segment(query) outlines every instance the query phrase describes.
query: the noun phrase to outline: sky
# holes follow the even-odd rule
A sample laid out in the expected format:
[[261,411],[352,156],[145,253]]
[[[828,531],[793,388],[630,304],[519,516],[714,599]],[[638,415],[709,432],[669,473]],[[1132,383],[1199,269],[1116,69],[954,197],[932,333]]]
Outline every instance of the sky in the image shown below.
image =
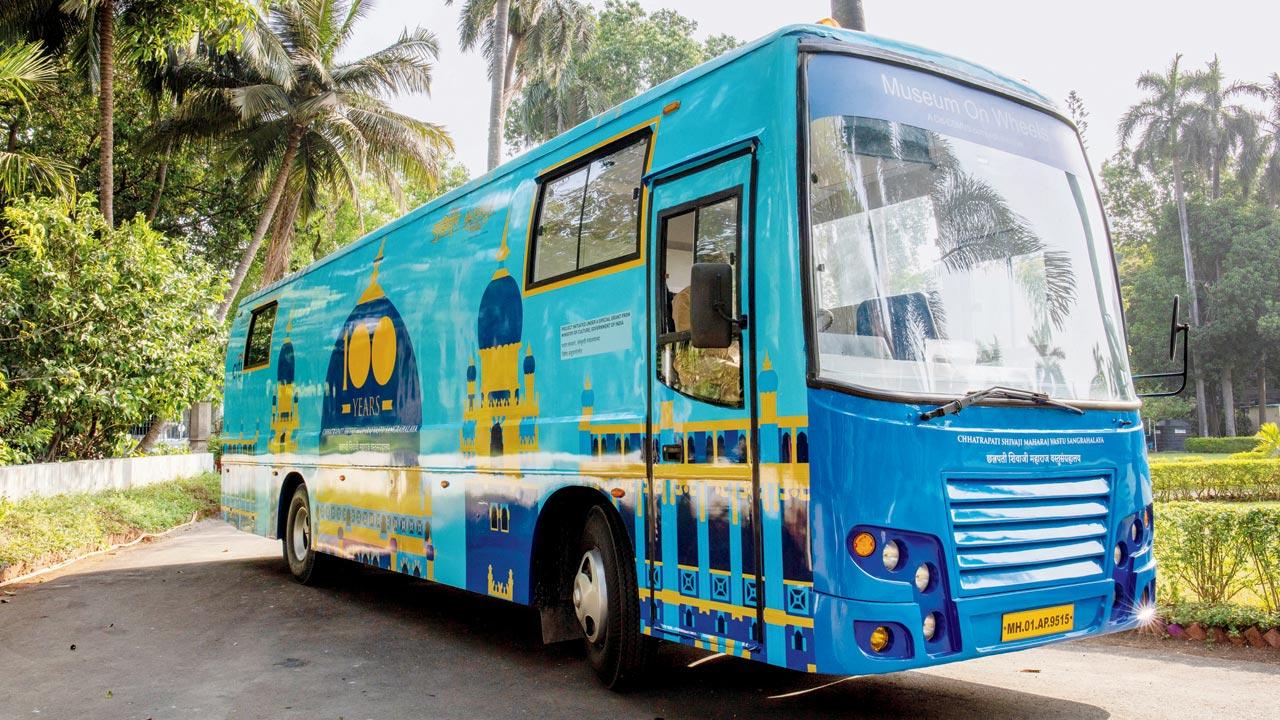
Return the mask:
[[[1077,0],[1071,3],[1051,3],[1040,0],[863,0],[868,31],[962,57],[1024,81],[1062,105],[1069,91],[1077,90],[1090,114],[1086,140],[1095,171],[1116,148],[1115,128],[1120,116],[1138,97],[1133,81],[1144,70],[1163,70],[1177,52],[1183,54],[1185,66],[1200,67],[1218,53],[1228,78],[1260,81],[1280,68],[1275,32],[1280,25],[1280,4],[1269,0],[1220,0],[1210,3],[1175,0]],[[420,26],[436,32],[441,46],[430,96],[402,96],[392,100],[395,109],[418,118],[444,125],[454,140],[458,156],[474,176],[484,173],[489,93],[484,61],[478,52],[460,53],[457,41],[457,15],[463,0],[446,7],[443,0],[380,0],[351,42],[347,52],[356,57],[391,43],[406,26]],[[830,14],[829,0],[639,0],[646,9],[674,8],[698,22],[698,36],[727,32],[745,43],[791,23],[814,22]],[[590,4],[602,8],[604,0],[590,0]]]

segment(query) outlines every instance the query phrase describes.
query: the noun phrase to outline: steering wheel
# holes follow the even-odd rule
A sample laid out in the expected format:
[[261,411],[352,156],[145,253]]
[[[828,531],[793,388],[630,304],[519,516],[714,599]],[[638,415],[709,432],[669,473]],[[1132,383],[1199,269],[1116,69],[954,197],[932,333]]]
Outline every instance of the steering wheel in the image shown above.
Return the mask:
[[824,332],[831,328],[835,321],[835,316],[831,311],[824,308],[818,308],[815,314],[816,325],[818,332]]

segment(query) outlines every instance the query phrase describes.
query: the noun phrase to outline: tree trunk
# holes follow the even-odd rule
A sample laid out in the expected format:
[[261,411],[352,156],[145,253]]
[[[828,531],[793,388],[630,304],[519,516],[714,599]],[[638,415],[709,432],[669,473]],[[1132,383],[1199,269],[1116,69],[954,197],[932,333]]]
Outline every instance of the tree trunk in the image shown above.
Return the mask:
[[152,448],[170,422],[166,419],[156,418],[150,425],[147,431],[134,448],[132,455],[143,455],[148,453]]
[[522,43],[520,37],[514,37],[506,52],[506,58],[503,73],[503,104],[502,108],[504,120],[508,109],[515,95],[519,91],[521,83],[515,72],[517,62]]
[[7,132],[7,138],[6,147],[8,152],[12,153],[17,151],[18,147],[18,135],[21,118],[21,107],[15,113],[13,118],[8,127]]
[[832,17],[844,28],[861,31],[866,31],[865,18],[861,0],[831,0],[831,7]]
[[1267,421],[1267,377],[1266,354],[1264,353],[1261,359],[1258,372],[1259,413],[1258,428],[1260,429]]
[[113,208],[114,190],[113,183],[114,121],[114,89],[113,84],[114,62],[114,0],[101,0],[97,9],[97,19],[100,49],[99,56],[100,89],[99,100],[100,170],[99,177],[100,209],[109,227],[114,225]]
[[261,286],[269,285],[287,274],[292,253],[292,243],[295,230],[294,226],[301,200],[301,191],[293,192],[277,212],[272,233],[272,238],[267,250],[261,282]]
[[488,170],[494,170],[502,161],[502,139],[504,134],[505,114],[504,104],[506,55],[508,32],[508,23],[510,11],[510,0],[497,0],[495,8],[492,67],[491,68],[491,100],[488,143]]
[[150,206],[146,216],[148,224],[152,223],[158,213],[167,178],[167,174],[171,160],[174,146],[174,141],[171,136],[167,141],[163,157],[156,174],[156,185]]
[[1237,436],[1235,417],[1234,392],[1233,385],[1233,370],[1229,367],[1222,371],[1220,380],[1225,430],[1225,434],[1230,437]]
[[278,173],[274,181],[263,208],[261,217],[249,244],[242,256],[233,275],[222,304],[219,306],[216,317],[219,323],[224,321],[270,227],[288,181],[305,128],[297,126],[290,133]]
[[[1177,210],[1184,263],[1185,278],[1191,309],[1193,327],[1200,327],[1200,308],[1196,289],[1194,263],[1190,241],[1182,175],[1181,162],[1175,151],[1173,162],[1173,169]],[[1197,373],[1195,381],[1198,427],[1200,436],[1207,436],[1209,432],[1204,378]],[[1193,350],[1192,359],[1194,364],[1197,354]]]

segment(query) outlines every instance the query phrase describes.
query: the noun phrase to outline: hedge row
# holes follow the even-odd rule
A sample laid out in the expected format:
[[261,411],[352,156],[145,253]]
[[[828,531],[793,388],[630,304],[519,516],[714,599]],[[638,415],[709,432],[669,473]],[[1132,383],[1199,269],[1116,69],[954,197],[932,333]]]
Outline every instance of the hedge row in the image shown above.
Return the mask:
[[1158,501],[1203,500],[1256,501],[1267,500],[1280,500],[1280,459],[1221,459],[1213,460],[1154,461],[1150,464],[1154,497]]
[[1257,608],[1237,604],[1217,603],[1198,603],[1178,602],[1161,609],[1161,619],[1168,623],[1174,623],[1185,627],[1197,623],[1205,627],[1221,627],[1229,632],[1240,633],[1250,627],[1257,627],[1262,633],[1274,628],[1280,628],[1280,612],[1270,612]]
[[1185,442],[1185,451],[1195,453],[1231,453],[1250,452],[1259,444],[1259,440],[1252,436],[1236,436],[1234,437],[1198,437],[1188,438]]
[[1158,596],[1164,603],[1187,602],[1228,603],[1246,590],[1252,593],[1268,612],[1280,612],[1280,506],[1254,506],[1225,503],[1174,502],[1156,506],[1155,551],[1160,570]]

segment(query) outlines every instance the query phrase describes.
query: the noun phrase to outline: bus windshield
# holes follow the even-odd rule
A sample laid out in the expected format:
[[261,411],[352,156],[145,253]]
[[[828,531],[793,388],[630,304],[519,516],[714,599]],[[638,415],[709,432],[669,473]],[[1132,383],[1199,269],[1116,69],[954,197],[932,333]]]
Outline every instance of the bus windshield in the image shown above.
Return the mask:
[[1042,392],[1056,398],[1104,402],[1133,401],[1113,265],[1097,197],[1073,131],[1065,123],[1014,102],[923,73],[847,57],[819,56],[810,64],[809,189],[812,308],[820,375],[839,383],[916,396],[951,396],[996,385]]

